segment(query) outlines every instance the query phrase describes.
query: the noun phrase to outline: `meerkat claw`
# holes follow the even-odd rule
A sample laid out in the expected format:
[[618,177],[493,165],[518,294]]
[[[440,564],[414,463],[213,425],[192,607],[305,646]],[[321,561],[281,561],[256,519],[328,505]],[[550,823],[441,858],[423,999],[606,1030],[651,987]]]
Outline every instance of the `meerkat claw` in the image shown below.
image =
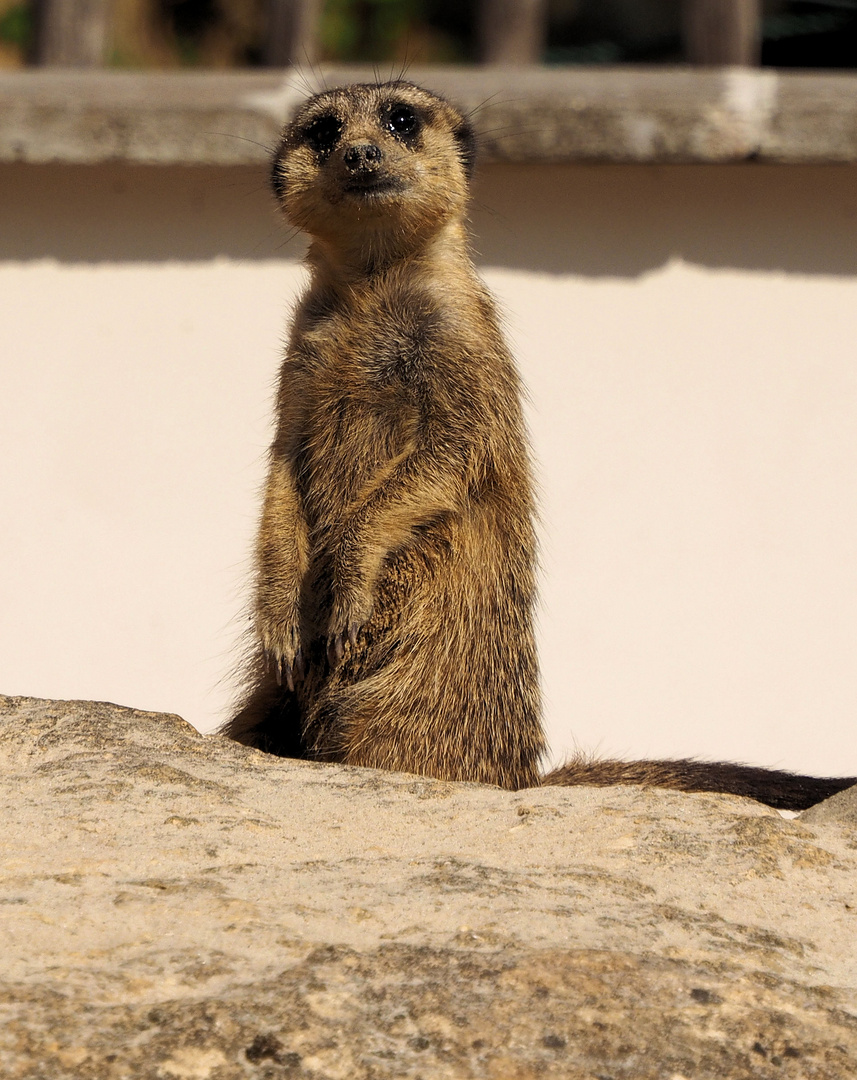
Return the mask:
[[295,682],[301,682],[305,679],[306,673],[305,665],[302,650],[299,648],[296,652],[292,665],[293,676]]
[[342,659],[344,655],[343,633],[338,633],[330,636],[328,640],[327,653],[329,662],[331,667],[336,666]]

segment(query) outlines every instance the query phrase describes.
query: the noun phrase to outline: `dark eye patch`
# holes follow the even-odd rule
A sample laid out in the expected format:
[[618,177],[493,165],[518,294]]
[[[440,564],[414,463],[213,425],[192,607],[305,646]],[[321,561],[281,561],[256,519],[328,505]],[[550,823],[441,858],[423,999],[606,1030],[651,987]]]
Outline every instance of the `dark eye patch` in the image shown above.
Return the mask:
[[331,152],[339,141],[343,128],[343,122],[333,113],[319,116],[303,130],[303,136],[310,147],[317,153],[324,154]]
[[385,126],[393,135],[406,142],[415,138],[419,133],[422,127],[422,120],[414,108],[404,103],[395,103],[386,107],[382,118]]

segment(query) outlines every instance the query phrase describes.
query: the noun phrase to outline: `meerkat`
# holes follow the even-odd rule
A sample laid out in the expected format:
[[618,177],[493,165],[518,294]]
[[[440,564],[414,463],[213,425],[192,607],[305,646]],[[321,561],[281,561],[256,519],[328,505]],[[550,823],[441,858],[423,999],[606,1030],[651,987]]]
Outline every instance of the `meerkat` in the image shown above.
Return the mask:
[[309,286],[296,310],[276,397],[276,427],[255,554],[254,648],[244,702],[222,732],[236,741],[279,755],[395,770],[517,789],[544,784],[636,784],[747,795],[776,806],[800,809],[850,785],[854,779],[818,779],[736,765],[687,761],[618,762],[577,759],[543,777],[538,766],[545,751],[534,628],[536,581],[533,484],[518,372],[502,336],[494,303],[473,268],[465,223],[476,140],[469,120],[444,99],[403,80],[326,90],[309,98],[286,127],[273,159],[272,188],[287,222],[309,234]]

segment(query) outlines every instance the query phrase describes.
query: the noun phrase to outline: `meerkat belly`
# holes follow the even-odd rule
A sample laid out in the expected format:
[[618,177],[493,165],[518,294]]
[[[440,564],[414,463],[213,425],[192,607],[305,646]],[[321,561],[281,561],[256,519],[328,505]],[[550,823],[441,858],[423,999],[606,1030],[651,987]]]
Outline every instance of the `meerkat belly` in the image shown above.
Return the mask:
[[302,449],[299,476],[308,523],[312,531],[319,526],[335,527],[342,524],[346,517],[357,510],[395,463],[414,448],[417,428],[416,413],[404,396],[392,388],[358,382],[352,378],[337,385],[332,381],[317,387],[307,420],[306,435]]

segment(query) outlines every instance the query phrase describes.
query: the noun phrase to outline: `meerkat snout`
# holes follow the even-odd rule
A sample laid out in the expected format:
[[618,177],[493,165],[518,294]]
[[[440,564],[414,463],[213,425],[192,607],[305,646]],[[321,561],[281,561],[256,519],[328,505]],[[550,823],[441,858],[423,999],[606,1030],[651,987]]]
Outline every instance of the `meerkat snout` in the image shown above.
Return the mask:
[[343,155],[344,162],[349,171],[356,173],[374,171],[381,162],[383,155],[381,149],[375,144],[356,144],[347,148]]

